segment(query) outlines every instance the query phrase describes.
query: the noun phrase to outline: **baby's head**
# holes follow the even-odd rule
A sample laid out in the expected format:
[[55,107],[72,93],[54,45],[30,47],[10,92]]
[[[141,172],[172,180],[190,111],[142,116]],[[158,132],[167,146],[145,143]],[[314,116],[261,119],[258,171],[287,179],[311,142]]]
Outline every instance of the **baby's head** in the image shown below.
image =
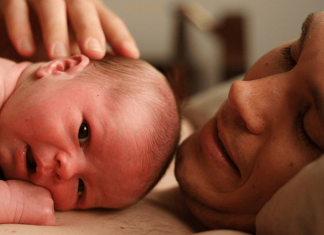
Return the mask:
[[179,115],[175,99],[166,78],[146,62],[117,56],[107,56],[101,61],[90,61],[87,57],[79,55],[70,58],[55,60],[48,63],[33,64],[26,69],[18,83],[16,89],[4,106],[0,114],[0,146],[1,166],[7,179],[18,179],[27,180],[47,188],[52,192],[56,209],[63,210],[77,208],[101,207],[110,208],[120,208],[133,204],[147,193],[156,183],[163,174],[173,156],[179,137]]

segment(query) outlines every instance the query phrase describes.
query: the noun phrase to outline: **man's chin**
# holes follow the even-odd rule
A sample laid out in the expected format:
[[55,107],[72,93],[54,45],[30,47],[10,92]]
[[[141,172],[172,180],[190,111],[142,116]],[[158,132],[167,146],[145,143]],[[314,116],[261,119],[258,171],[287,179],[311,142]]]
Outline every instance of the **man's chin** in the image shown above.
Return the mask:
[[196,218],[209,229],[215,230],[224,229],[234,230],[241,231],[254,234],[255,232],[255,222],[256,214],[239,214],[218,210],[217,208],[209,207],[195,198],[192,197],[188,194],[182,190],[182,194],[184,199],[185,204]]

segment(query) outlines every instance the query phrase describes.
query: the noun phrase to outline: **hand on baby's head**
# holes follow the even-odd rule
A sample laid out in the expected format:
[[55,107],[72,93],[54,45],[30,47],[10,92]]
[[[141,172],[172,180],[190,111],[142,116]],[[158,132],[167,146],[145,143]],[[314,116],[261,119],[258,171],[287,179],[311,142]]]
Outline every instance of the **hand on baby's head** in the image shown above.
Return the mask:
[[100,0],[81,0],[76,4],[70,0],[53,1],[33,0],[2,0],[0,3],[0,30],[2,34],[0,41],[1,52],[0,56],[13,59],[17,61],[24,61],[27,56],[30,61],[40,61],[48,58],[53,59],[71,55],[71,54],[82,53],[93,59],[99,59],[104,57],[106,41],[108,42],[113,51],[117,54],[134,58],[139,58],[140,54],[134,40],[122,20],[115,14]]
[[[77,208],[81,209],[95,207],[120,208],[133,204],[148,192],[162,175],[172,157],[179,135],[179,117],[175,99],[165,77],[151,66],[143,61],[119,57],[108,56],[101,61],[90,61],[84,56],[79,56],[52,61],[48,63],[34,64],[27,68],[19,81],[17,87],[0,114],[0,143],[2,151],[1,155],[8,160],[0,162],[6,178],[22,179],[47,188],[52,194],[56,209],[65,210]],[[12,159],[13,155],[17,160]]]

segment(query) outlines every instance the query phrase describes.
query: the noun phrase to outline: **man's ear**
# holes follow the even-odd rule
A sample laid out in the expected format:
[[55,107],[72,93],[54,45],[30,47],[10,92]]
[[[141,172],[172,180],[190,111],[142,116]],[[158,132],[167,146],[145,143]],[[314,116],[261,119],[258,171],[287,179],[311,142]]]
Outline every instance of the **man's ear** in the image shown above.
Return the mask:
[[44,64],[39,67],[36,72],[37,77],[42,78],[49,75],[58,75],[64,73],[68,74],[69,75],[75,75],[81,71],[86,67],[88,66],[90,62],[89,58],[85,56],[80,54],[81,55],[75,55],[70,57],[57,59]]

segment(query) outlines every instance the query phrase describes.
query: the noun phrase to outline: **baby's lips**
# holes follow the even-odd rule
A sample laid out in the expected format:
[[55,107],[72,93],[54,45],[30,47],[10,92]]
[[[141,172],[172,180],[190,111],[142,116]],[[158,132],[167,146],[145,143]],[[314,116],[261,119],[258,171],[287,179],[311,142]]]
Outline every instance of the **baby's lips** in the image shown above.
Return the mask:
[[16,163],[16,169],[18,176],[19,179],[26,179],[28,176],[27,166],[26,159],[27,150],[28,146],[27,145],[23,145],[17,148],[15,155]]

